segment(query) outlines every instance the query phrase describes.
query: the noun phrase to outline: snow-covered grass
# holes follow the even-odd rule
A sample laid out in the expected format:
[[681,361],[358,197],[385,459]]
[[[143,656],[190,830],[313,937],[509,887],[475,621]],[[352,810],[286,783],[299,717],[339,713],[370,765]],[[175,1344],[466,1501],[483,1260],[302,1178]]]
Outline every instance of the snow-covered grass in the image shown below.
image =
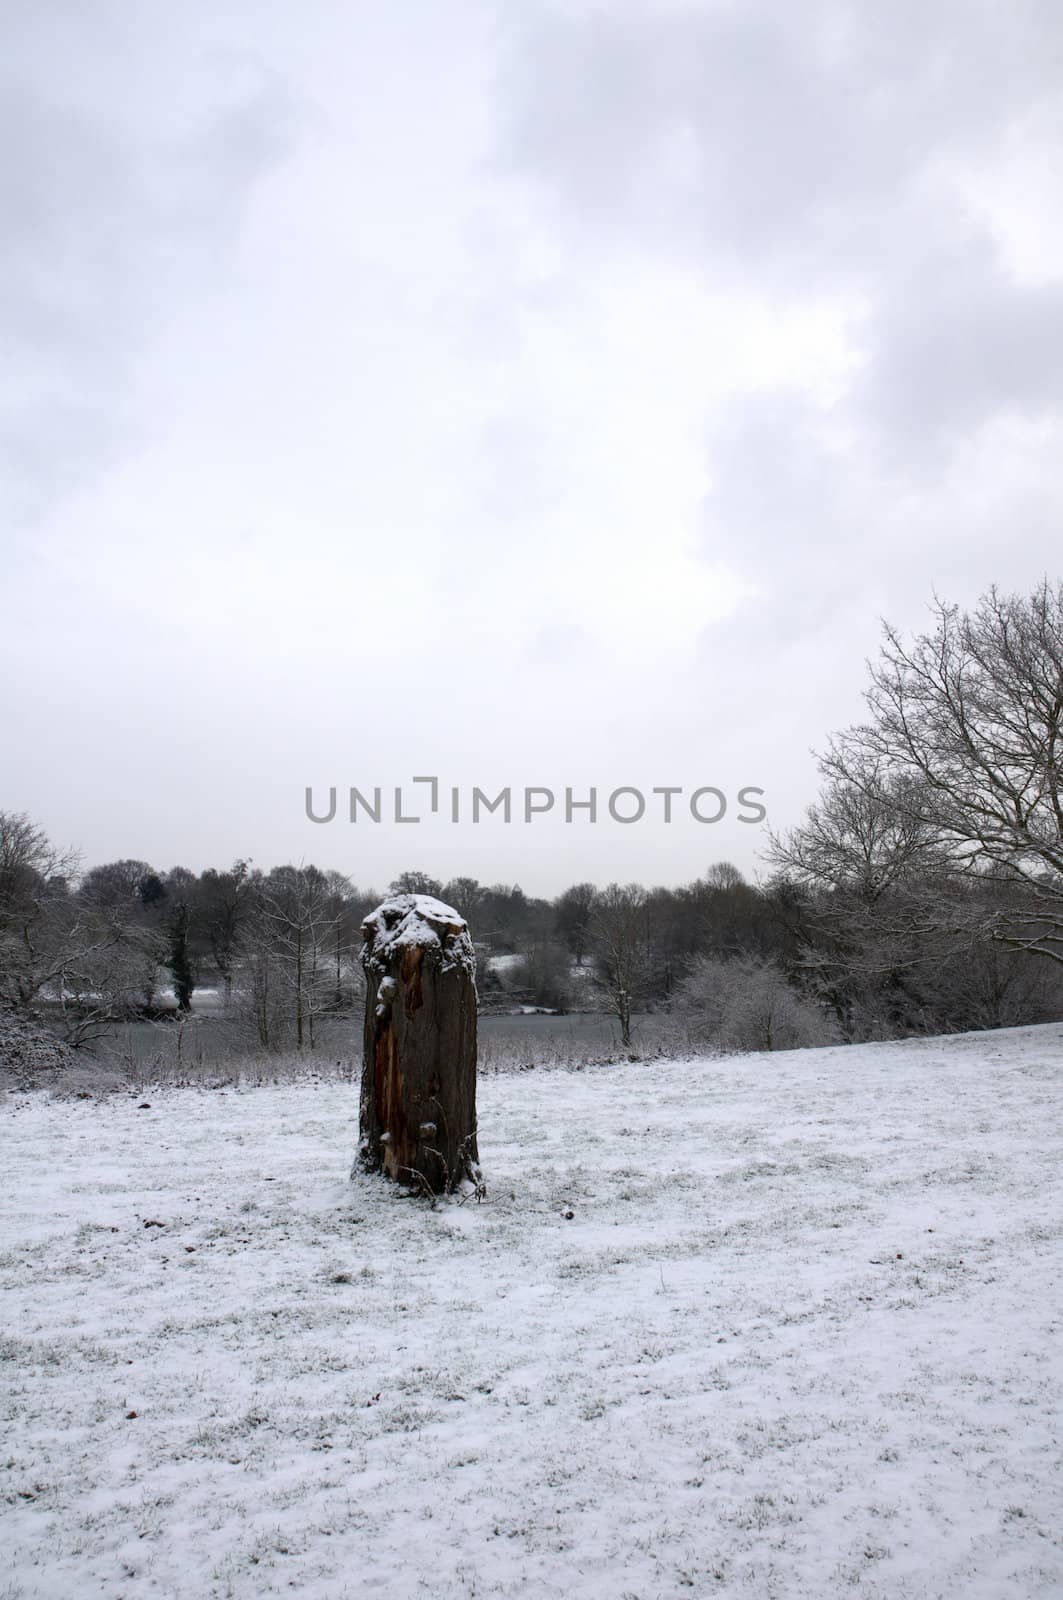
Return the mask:
[[[595,1016],[591,1020],[596,1026],[581,1028],[578,1024],[586,1019],[550,1016],[549,1021],[558,1023],[558,1028],[532,1032],[529,1027],[525,1033],[489,1033],[481,1027],[478,1050],[478,1072],[482,1075],[523,1071],[533,1068],[581,1069],[602,1066],[628,1058],[633,1052],[623,1050],[619,1041],[619,1030],[612,1027],[608,1020]],[[664,1050],[664,1028],[646,1025],[657,1022],[656,1018],[640,1019],[637,1042],[640,1057]],[[531,1013],[520,1017],[520,1024],[529,1024],[541,1019],[541,1014]]]
[[[329,1019],[329,1030],[319,1029],[314,1049],[267,1052],[253,1049],[212,1022],[182,1040],[168,1029],[149,1026],[138,1035],[132,1026],[93,1052],[82,1052],[73,1063],[65,1060],[48,1078],[42,1071],[34,1080],[68,1094],[114,1087],[254,1085],[314,1077],[350,1079],[360,1077],[361,1019]],[[585,1067],[628,1058],[633,1053],[621,1047],[618,1028],[608,1016],[584,1013],[575,1015],[480,1016],[477,1070],[483,1075],[542,1067]],[[680,1053],[673,1043],[678,1034],[667,1014],[637,1016],[633,1030],[635,1054]],[[0,1035],[0,1091],[18,1076],[5,1072],[4,1041]]]
[[177,1597],[505,1596],[648,1600],[681,1595],[943,1597],[1024,1600],[1063,1593],[1061,1382],[1063,1371],[1063,1027],[790,1054],[488,1077],[481,1086],[481,1147],[490,1200],[429,1210],[370,1178],[346,1178],[355,1136],[355,1088],[327,1081],[222,1090],[184,1089],[93,1102],[12,1095],[3,1109],[2,1324],[2,1600]]

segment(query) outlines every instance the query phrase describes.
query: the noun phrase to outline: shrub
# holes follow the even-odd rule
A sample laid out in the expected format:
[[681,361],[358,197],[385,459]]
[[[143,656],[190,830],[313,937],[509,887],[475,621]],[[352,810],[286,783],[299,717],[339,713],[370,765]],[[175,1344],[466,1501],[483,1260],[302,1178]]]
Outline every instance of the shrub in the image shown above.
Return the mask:
[[783,1050],[836,1043],[838,1032],[823,1008],[801,994],[787,980],[778,964],[752,955],[728,959],[702,955],[693,959],[677,987],[674,1008],[691,1044],[707,1045],[728,1052]]

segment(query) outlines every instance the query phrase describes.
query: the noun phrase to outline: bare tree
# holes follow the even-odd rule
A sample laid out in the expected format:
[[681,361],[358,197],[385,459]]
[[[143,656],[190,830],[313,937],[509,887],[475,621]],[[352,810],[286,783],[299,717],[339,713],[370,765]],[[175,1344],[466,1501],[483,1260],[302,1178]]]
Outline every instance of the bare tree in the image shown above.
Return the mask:
[[724,861],[713,864],[709,867],[703,880],[710,888],[729,891],[738,889],[745,885],[745,880],[741,871],[729,862]]
[[246,932],[255,907],[255,897],[249,861],[239,858],[227,872],[206,869],[199,878],[196,894],[197,908],[214,965],[223,982],[226,1007],[231,1004],[236,963],[242,952]]
[[76,925],[77,937],[69,940],[64,948],[64,959],[49,992],[65,1041],[78,1048],[111,1032],[116,1022],[144,1012],[144,994],[153,991],[158,967],[158,953],[154,935],[133,923],[123,921],[112,911],[98,909],[82,912]]
[[484,891],[478,880],[467,876],[459,876],[450,880],[443,886],[442,893],[443,900],[449,905],[460,911],[466,917],[474,916],[480,909]]
[[647,916],[647,898],[645,890],[635,883],[623,886],[611,884],[596,896],[589,924],[589,935],[597,957],[598,980],[620,1025],[622,1047],[630,1049],[632,1041],[632,1014],[646,999],[652,979],[653,959]]
[[955,869],[1004,891],[987,902],[985,926],[1009,945],[1063,962],[1063,584],[1044,580],[1029,597],[1001,595],[994,587],[969,614],[952,605],[936,601],[934,629],[908,644],[888,625],[867,695],[871,719],[835,739],[821,765],[828,781],[855,789],[901,834],[906,828],[946,852]]
[[24,813],[0,812],[0,1002],[22,1010],[30,1006],[44,988],[55,983],[73,944],[80,938],[69,885],[78,865],[76,853],[55,848],[42,830]]
[[808,808],[803,823],[785,836],[772,835],[768,858],[774,867],[806,883],[823,885],[836,895],[871,908],[898,887],[919,883],[948,865],[938,829],[919,814],[924,809],[906,782],[884,769],[882,762],[851,759],[846,777],[828,777],[819,801]]
[[329,1003],[334,971],[336,926],[340,915],[334,890],[325,874],[313,866],[299,867],[287,866],[273,870],[259,885],[259,915],[255,940],[254,985],[261,1043],[268,1045],[276,1041],[269,1035],[279,1010],[292,1029],[297,1049],[314,1048],[316,1019]]
[[109,896],[97,892],[104,879],[90,875],[90,890],[74,889],[77,855],[53,846],[44,832],[23,814],[0,813],[0,1004],[25,1013],[35,1006],[43,1007],[70,1044],[79,1045],[110,1030],[116,1020],[140,1008],[145,991],[153,989],[158,957],[156,933],[139,921],[140,901],[128,890],[129,874],[112,875],[112,887],[120,881],[125,887]]
[[442,892],[442,883],[421,870],[407,870],[400,874],[389,886],[389,891],[392,895],[403,894],[421,894],[432,897],[438,897]]
[[565,942],[577,965],[581,967],[589,944],[591,919],[597,894],[596,888],[591,883],[579,883],[565,890],[555,903],[555,928]]
[[[83,916],[97,929],[110,928],[122,953],[113,982],[116,993],[124,988],[127,975],[139,973],[139,1004],[146,1012],[154,1008],[160,969],[166,965],[170,949],[170,936],[166,925],[167,889],[159,874],[146,862],[135,859],[123,859],[91,868],[83,877],[76,893]],[[68,985],[73,981],[73,974],[67,974]]]
[[335,870],[330,870],[325,874],[326,908],[331,917],[333,985],[331,1004],[337,1010],[350,1006],[364,995],[364,978],[360,958],[361,927],[364,911],[363,898],[345,875]]

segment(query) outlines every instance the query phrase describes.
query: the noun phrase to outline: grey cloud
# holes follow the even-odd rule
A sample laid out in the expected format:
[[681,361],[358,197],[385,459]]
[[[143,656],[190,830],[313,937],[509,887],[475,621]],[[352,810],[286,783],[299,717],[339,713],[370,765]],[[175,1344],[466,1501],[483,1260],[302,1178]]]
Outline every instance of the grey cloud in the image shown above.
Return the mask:
[[109,114],[106,85],[100,85],[98,106],[64,104],[55,84],[23,78],[0,97],[0,334],[6,349],[7,382],[0,406],[0,463],[8,521],[25,526],[139,436],[145,423],[129,414],[125,398],[136,356],[182,302],[190,282],[209,272],[238,227],[244,202],[257,181],[283,159],[298,134],[298,118],[284,86],[265,75],[229,100],[206,105],[182,136],[172,137],[147,126],[134,133]]
[[947,445],[1001,413],[1037,416],[1063,409],[1063,285],[1018,286],[1004,275],[991,249],[985,243],[928,255],[915,271],[900,278],[880,302],[874,323],[868,368],[854,395],[856,409],[873,429],[891,465],[913,471],[941,470]]
[[[1050,428],[1011,428],[1009,419],[1051,413],[1060,295],[1012,281],[987,235],[960,211],[985,158],[1016,175],[1035,139],[1039,175],[1053,124],[1021,121],[1060,81],[1059,0],[802,0],[455,0],[454,5],[155,7],[120,0],[0,2],[0,332],[8,341],[0,403],[8,485],[0,526],[29,530],[5,556],[0,679],[13,798],[97,860],[124,853],[203,864],[249,851],[265,864],[306,850],[305,779],[373,781],[429,769],[466,784],[485,758],[498,783],[568,770],[639,781],[624,752],[667,779],[765,783],[772,807],[811,798],[816,778],[806,749],[860,713],[861,659],[877,647],[877,615],[919,626],[932,588],[965,604],[993,580],[1021,588],[1057,561],[1059,489]],[[571,877],[670,874],[668,841],[647,833],[642,855],[572,865]],[[453,871],[511,873],[513,844],[455,840]],[[119,778],[132,727],[160,733],[133,805]],[[202,403],[127,477],[114,470],[134,447],[157,438],[172,395]],[[439,696],[404,694],[443,647]],[[718,571],[725,618],[698,624]],[[693,597],[676,593],[695,557],[708,574]],[[606,579],[627,573],[611,625]],[[385,670],[385,702],[356,686]]]
[[523,653],[526,660],[538,668],[546,667],[563,671],[587,666],[594,654],[593,640],[586,630],[575,625],[561,623],[540,628]]
[[[1006,277],[986,231],[975,228],[940,177],[952,161],[976,168],[1033,105],[1058,92],[1063,51],[1059,8],[1032,0],[1007,6],[952,0],[932,6],[905,0],[884,8],[822,3],[800,7],[759,3],[666,11],[628,5],[587,11],[530,10],[513,32],[503,80],[510,105],[504,160],[546,186],[565,228],[592,250],[681,254],[711,279],[758,288],[781,299],[810,290],[819,298],[852,291],[869,307],[861,339],[863,365],[842,408],[887,465],[921,473],[942,466],[941,444],[1003,412],[1043,413],[1060,405],[1058,349],[1063,328],[1063,289],[1023,287]],[[683,181],[670,182],[665,154],[669,137],[685,130],[690,159]],[[762,494],[780,500],[784,522],[786,497],[775,481]]]
[[[712,442],[713,486],[708,507],[725,535],[729,530],[739,535],[741,555],[753,567],[777,553],[801,549],[813,532],[819,540],[832,533],[840,534],[841,511],[839,503],[845,464],[831,457],[816,430],[821,420],[805,396],[782,389],[751,395],[731,415]],[[816,526],[810,526],[810,515],[817,513]],[[832,513],[824,524],[824,508]]]
[[711,651],[727,655],[745,645],[773,651],[832,627],[852,581],[852,545],[866,533],[860,466],[848,453],[829,448],[823,436],[825,416],[802,394],[784,389],[753,394],[734,406],[707,446],[712,462],[712,486],[704,510],[703,554],[709,559],[724,559],[762,592],[757,604],[712,629]]
[[[648,225],[684,236],[689,248],[715,251],[764,275],[798,269],[804,257],[830,249],[855,262],[889,229],[889,210],[932,153],[978,146],[992,129],[1058,83],[1059,16],[1045,5],[975,6],[954,2],[930,7],[906,3],[886,7],[741,5],[699,11],[620,8],[577,13],[537,9],[524,12],[511,37],[503,83],[509,111],[507,159],[548,181],[575,221],[636,241]],[[670,190],[660,171],[664,140],[677,129],[687,129],[696,146],[701,170],[696,182]]]
[[[1058,542],[1058,491],[1054,462],[1059,447],[1046,435],[1017,455],[992,434],[983,446],[977,433],[962,439],[963,453],[924,450],[914,438],[907,454],[885,457],[880,434],[847,426],[839,431],[835,414],[797,391],[777,390],[742,397],[705,445],[711,464],[711,488],[703,512],[702,554],[733,566],[757,591],[756,603],[706,632],[705,661],[771,659],[780,651],[813,647],[828,655],[842,641],[856,663],[867,649],[867,622],[879,616],[920,618],[933,588],[966,600],[993,581],[1032,581],[1051,565]],[[944,403],[932,408],[935,423],[948,408]],[[864,644],[850,642],[863,629]]]

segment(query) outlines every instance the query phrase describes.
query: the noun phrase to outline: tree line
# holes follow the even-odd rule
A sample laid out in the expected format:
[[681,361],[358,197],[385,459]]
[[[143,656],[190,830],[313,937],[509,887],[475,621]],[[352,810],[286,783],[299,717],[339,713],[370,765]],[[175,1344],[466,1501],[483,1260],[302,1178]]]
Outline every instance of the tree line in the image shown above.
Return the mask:
[[[770,839],[762,881],[752,884],[726,862],[681,887],[577,883],[552,900],[527,896],[519,887],[405,871],[387,889],[437,895],[465,915],[477,940],[480,997],[563,1009],[587,1003],[611,1010],[626,1048],[641,1012],[666,1009],[691,1045],[766,1049],[1020,1024],[1063,1017],[1063,586],[1045,581],[1028,597],[987,593],[970,614],[939,601],[929,630],[909,643],[890,627],[869,678],[866,721],[833,738],[820,759],[821,793],[798,827]],[[0,812],[0,1006],[46,1012],[71,1043],[82,1043],[125,1018],[157,1014],[164,983],[179,1014],[191,1008],[196,985],[213,984],[263,1048],[313,1049],[321,1015],[349,1010],[361,996],[360,923],[382,896],[312,864],[261,870],[246,861],[200,873],[124,859],[80,872],[75,855],[57,848],[26,815]]]
[[[310,864],[261,870],[243,859],[224,869],[157,868],[141,859],[123,859],[80,871],[75,853],[61,849],[26,815],[0,811],[0,1006],[45,1016],[74,1045],[90,1041],[120,1021],[189,1012],[197,986],[216,988],[225,1009],[242,1015],[262,1047],[312,1048],[321,1016],[349,1011],[361,998],[361,923],[383,896],[374,888],[359,889],[345,875]],[[761,892],[744,883],[734,868],[718,867],[700,882],[678,890],[575,884],[554,900],[526,895],[518,885],[485,885],[470,876],[441,881],[420,870],[405,871],[387,886],[387,893],[429,893],[453,905],[466,917],[476,938],[481,996],[488,1001],[521,1001],[565,1011],[578,991],[593,1004],[611,993],[626,1015],[667,999],[689,956],[699,950],[771,952],[784,936]],[[578,983],[583,968],[591,986]]]
[[[576,1006],[611,1011],[624,1048],[632,1046],[640,1014],[667,1011],[692,1047],[771,1048],[1038,1021],[1063,1014],[1063,979],[1031,950],[1009,948],[986,927],[986,887],[953,882],[946,902],[941,877],[824,885],[784,870],[755,885],[728,863],[717,863],[694,882],[677,887],[575,884],[553,899],[531,897],[517,886],[485,885],[468,876],[442,882],[421,871],[404,872],[387,889],[436,895],[462,912],[476,936],[480,1001],[501,1008],[520,1002],[562,1012]],[[313,1049],[322,1016],[350,1013],[362,1000],[361,923],[382,896],[374,889],[359,890],[343,874],[304,864],[261,871],[245,861],[196,874],[182,867],[159,871],[141,860],[122,859],[83,872],[25,816],[0,812],[0,1005],[46,1018],[70,1044],[88,1043],[121,1022],[190,1012],[196,987],[216,988],[225,1013],[244,1022],[249,1041],[265,1049]],[[930,889],[953,913],[946,926],[918,912]],[[777,847],[784,866],[804,843]],[[832,813],[819,808],[817,827]]]

